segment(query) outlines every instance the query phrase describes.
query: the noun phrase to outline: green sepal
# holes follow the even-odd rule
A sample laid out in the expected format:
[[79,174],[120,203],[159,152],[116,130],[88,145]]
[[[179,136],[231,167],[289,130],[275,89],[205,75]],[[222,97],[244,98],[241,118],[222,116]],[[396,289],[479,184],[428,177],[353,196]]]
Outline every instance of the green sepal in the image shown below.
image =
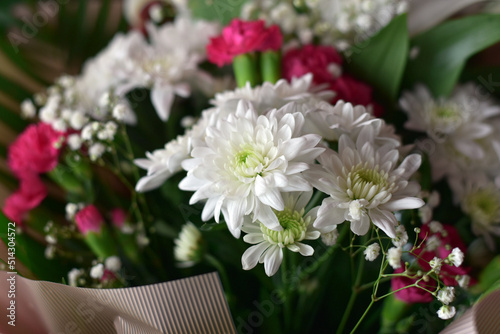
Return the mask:
[[260,54],[260,67],[262,80],[265,82],[276,83],[281,77],[281,56],[280,52],[276,51],[265,51]]
[[252,87],[256,86],[259,82],[258,59],[256,55],[251,53],[236,56],[233,60],[233,69],[238,87],[244,87],[248,81]]

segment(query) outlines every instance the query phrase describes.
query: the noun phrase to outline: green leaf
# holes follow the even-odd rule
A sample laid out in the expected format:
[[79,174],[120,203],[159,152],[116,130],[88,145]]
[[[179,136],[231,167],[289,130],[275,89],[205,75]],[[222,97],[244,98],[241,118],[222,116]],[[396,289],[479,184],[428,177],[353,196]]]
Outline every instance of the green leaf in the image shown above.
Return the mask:
[[241,8],[246,1],[247,0],[234,0],[220,1],[212,0],[214,1],[198,0],[189,0],[189,6],[191,10],[192,14],[195,18],[203,19],[211,21],[217,21],[224,25],[228,24],[232,18],[240,16]]
[[446,96],[450,94],[456,84],[468,58],[480,51],[500,41],[500,14],[483,14],[482,15],[472,16],[447,22],[416,37],[412,42],[412,46],[418,49],[418,56],[413,60],[409,61],[407,71],[405,75],[405,82],[408,87],[412,87],[415,83],[422,83],[429,87],[435,96]]
[[377,92],[385,99],[392,103],[397,98],[406,63],[408,57],[409,41],[406,15],[402,15],[395,18],[391,23],[370,39],[350,49],[346,61],[348,70],[374,87]]

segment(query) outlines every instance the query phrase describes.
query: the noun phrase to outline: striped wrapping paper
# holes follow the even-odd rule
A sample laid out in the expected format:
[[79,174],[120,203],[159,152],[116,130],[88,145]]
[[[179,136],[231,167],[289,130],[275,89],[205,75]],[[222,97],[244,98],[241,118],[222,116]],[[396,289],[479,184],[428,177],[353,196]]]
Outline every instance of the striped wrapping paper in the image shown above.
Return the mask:
[[454,321],[439,334],[496,334],[500,333],[500,290],[496,290],[486,296],[467,311],[459,318]]
[[115,289],[101,289],[77,288],[55,283],[30,280],[16,275],[15,282],[16,327],[8,326],[9,319],[4,316],[10,301],[7,296],[8,284],[7,278],[13,276],[6,272],[0,272],[0,304],[2,316],[0,320],[0,332],[5,334],[16,333],[85,334],[89,333],[96,334],[148,334],[171,333],[236,333],[229,309],[217,273],[211,273],[174,281],[138,287]]

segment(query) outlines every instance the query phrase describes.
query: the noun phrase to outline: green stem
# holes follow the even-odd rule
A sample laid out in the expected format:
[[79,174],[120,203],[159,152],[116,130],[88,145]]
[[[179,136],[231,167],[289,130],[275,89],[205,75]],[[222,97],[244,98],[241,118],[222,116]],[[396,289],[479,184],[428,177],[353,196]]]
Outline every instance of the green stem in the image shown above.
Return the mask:
[[285,333],[289,333],[289,328],[291,321],[291,298],[289,286],[289,282],[287,278],[288,270],[288,263],[287,258],[289,254],[287,254],[284,251],[281,267],[281,275],[283,288],[284,310],[284,325]]
[[221,279],[225,288],[226,293],[228,296],[232,296],[231,288],[229,283],[229,279],[228,278],[227,273],[222,263],[213,256],[209,254],[205,254],[205,258],[209,264],[210,264],[216,268],[216,269],[219,273],[221,277]]
[[260,54],[260,64],[261,76],[263,80],[275,84],[281,77],[281,60],[280,53],[276,51],[265,51]]
[[373,298],[372,299],[369,305],[366,309],[362,316],[361,317],[358,321],[355,326],[351,332],[351,334],[353,334],[359,326],[366,316],[374,303],[375,302]]
[[337,330],[337,334],[341,334],[343,331],[348,320],[358,294],[363,272],[365,260],[361,255],[360,260],[358,264],[358,269],[356,275],[355,281],[352,288],[352,292],[339,326]]
[[238,87],[244,87],[248,81],[252,87],[256,86],[259,82],[258,59],[255,54],[249,53],[236,56],[233,60],[233,69],[237,83]]

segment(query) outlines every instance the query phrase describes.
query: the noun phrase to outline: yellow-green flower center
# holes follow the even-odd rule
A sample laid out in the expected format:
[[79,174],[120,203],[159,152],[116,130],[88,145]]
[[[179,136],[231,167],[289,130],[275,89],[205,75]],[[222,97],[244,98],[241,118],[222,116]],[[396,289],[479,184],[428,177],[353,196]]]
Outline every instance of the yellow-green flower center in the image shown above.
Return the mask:
[[366,165],[361,165],[361,164],[352,168],[351,172],[348,173],[346,180],[347,193],[350,198],[354,200],[364,199],[370,202],[372,200],[378,195],[384,195],[384,197],[391,194],[395,185],[390,178],[388,173],[382,170],[377,166],[370,168]]
[[269,229],[261,223],[260,227],[264,237],[268,242],[280,245],[280,247],[285,247],[299,241],[303,240],[306,236],[307,228],[311,221],[310,217],[304,220],[304,208],[300,211],[292,211],[286,208],[284,211],[276,212],[277,217],[281,226],[283,227],[283,231],[276,231]]
[[480,189],[465,198],[464,209],[472,217],[473,222],[485,225],[489,225],[500,222],[500,193],[491,187]]

